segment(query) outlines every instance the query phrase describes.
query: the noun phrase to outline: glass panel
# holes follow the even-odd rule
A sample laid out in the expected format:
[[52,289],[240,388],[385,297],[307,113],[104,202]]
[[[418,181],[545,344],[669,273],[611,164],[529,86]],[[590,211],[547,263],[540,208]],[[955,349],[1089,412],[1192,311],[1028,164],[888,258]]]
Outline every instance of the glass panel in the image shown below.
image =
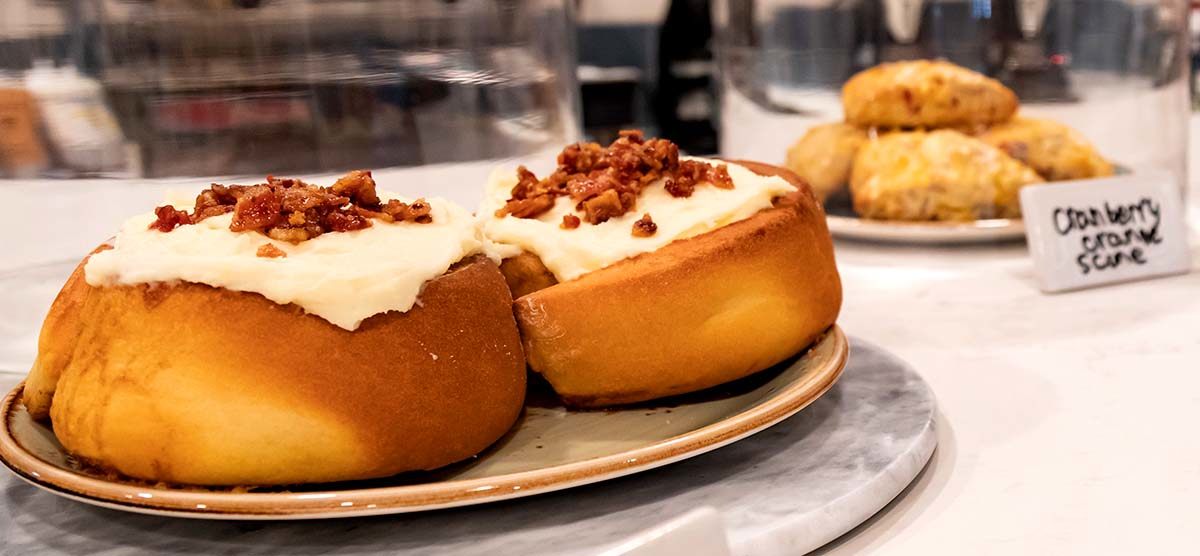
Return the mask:
[[[808,167],[794,161],[791,166],[813,182],[824,182],[846,216],[914,220],[974,220],[998,216],[1019,217],[1004,199],[984,208],[978,198],[1003,197],[1004,179],[976,159],[998,150],[1039,173],[1026,178],[1053,181],[1102,175],[1104,171],[1079,170],[1078,166],[1112,164],[1116,173],[1169,170],[1184,190],[1187,136],[1188,88],[1186,65],[1187,2],[1174,0],[764,0],[747,2],[724,0],[714,4],[716,47],[720,73],[721,151],[724,156],[783,163],[791,147],[815,126],[851,120],[848,129],[828,131],[808,146]],[[973,195],[966,217],[933,210],[873,210],[864,185],[854,197],[847,194],[847,182],[866,183],[875,174],[903,189],[908,182],[931,181],[927,176],[902,175],[868,167],[871,158],[883,166],[914,162],[879,144],[889,135],[927,131],[929,139],[891,140],[895,150],[920,149],[941,180],[957,173],[964,183],[932,183],[934,194]],[[853,75],[883,63],[919,59],[941,59],[1000,81],[977,90],[958,83],[925,89],[915,84],[933,73],[884,76],[858,91],[856,102],[874,107],[865,112],[887,111],[894,104],[914,117],[878,120],[879,115],[851,117],[843,103],[842,87]],[[1064,125],[1028,123],[1008,117],[981,116],[1006,88],[1019,98],[1019,118],[1047,119]],[[944,100],[973,105],[957,123],[939,119],[930,107]],[[939,204],[941,200],[911,189],[902,193],[908,204]],[[869,157],[857,157],[864,147],[845,136],[868,136],[864,145],[875,145]],[[914,87],[903,97],[887,98],[887,87]],[[1032,160],[1041,155],[1051,157],[1053,165]],[[842,157],[842,167],[829,169],[835,157]],[[949,151],[972,152],[954,160]],[[961,135],[935,134],[946,127]],[[980,196],[978,186],[996,189]],[[1030,154],[1025,147],[1048,151]],[[1087,164],[1071,157],[1089,157]]]
[[161,1],[98,0],[56,3],[53,10],[31,0],[16,0],[24,6],[6,26],[24,29],[23,38],[0,44],[0,62],[6,69],[0,94],[19,137],[6,142],[4,173],[11,177],[113,175],[148,177],[304,173],[358,168],[384,168],[517,157],[577,139],[578,125],[571,14],[564,0],[443,1],[289,0]]

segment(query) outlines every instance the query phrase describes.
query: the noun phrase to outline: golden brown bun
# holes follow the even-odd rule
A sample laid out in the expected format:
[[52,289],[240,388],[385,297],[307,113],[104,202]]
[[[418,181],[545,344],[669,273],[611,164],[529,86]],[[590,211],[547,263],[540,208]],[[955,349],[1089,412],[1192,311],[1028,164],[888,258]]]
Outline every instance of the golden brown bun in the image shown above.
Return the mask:
[[530,293],[549,287],[557,283],[555,276],[546,268],[539,257],[531,253],[524,252],[516,256],[503,260],[500,268],[505,277],[507,283],[514,298],[519,298]]
[[1112,164],[1103,158],[1086,138],[1066,125],[1051,120],[1028,118],[1015,118],[1010,121],[990,128],[980,135],[980,139],[1028,165],[1048,181],[1054,181],[1093,178],[1113,175],[1114,171]]
[[867,219],[922,221],[926,220],[965,221],[987,218],[1011,218],[1020,216],[1019,189],[1026,185],[1043,181],[1033,170],[999,150],[953,129],[931,132],[893,132],[867,142],[859,151],[852,171],[850,188],[856,212]]
[[863,127],[953,127],[992,124],[1008,120],[1016,113],[1018,102],[1017,96],[1000,82],[973,71],[945,61],[918,60],[882,64],[858,73],[845,83],[842,94],[846,122]]
[[[32,417],[38,420],[44,420],[50,417],[51,403],[61,374],[70,362],[74,352],[74,343],[65,343],[64,339],[79,338],[83,331],[82,307],[93,289],[86,284],[84,273],[85,258],[72,273],[54,300],[43,323],[39,336],[38,351],[30,373],[26,378],[22,395],[24,404]],[[94,250],[91,254],[110,249],[111,245],[105,244]]]
[[[762,175],[781,175],[801,190],[749,218],[694,237],[673,242],[656,251],[630,258],[580,277],[523,295],[514,304],[530,366],[545,377],[565,402],[585,408],[633,403],[704,389],[752,374],[784,360],[814,342],[836,319],[841,303],[841,286],[822,209],[801,179],[789,171],[764,164],[734,161]],[[525,277],[514,280],[523,287],[537,282],[539,259],[528,253],[519,264]]]
[[352,333],[291,305],[278,305],[261,296],[195,284],[92,288],[78,269],[50,310],[39,344],[40,355],[30,375],[25,403],[35,417],[51,416],[56,436],[68,451],[92,463],[137,479],[196,485],[272,485],[365,479],[439,467],[474,455],[504,435],[522,410],[526,371],[508,289],[494,262],[473,257],[426,284],[418,304],[406,313],[390,312],[373,316]]
[[787,152],[785,167],[794,172],[810,185],[817,199],[823,202],[833,194],[847,186],[854,158],[859,149],[868,140],[868,132],[861,128],[843,123],[831,123],[812,127]]

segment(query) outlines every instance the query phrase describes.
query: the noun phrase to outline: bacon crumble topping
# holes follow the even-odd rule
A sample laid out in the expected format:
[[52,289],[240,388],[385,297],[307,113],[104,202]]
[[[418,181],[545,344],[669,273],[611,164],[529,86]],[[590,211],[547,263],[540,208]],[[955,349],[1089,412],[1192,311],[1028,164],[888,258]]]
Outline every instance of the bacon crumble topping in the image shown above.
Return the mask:
[[[576,203],[575,210],[583,212],[583,220],[591,224],[598,224],[634,210],[640,191],[656,179],[665,178],[664,187],[674,197],[690,197],[698,184],[706,182],[723,189],[732,189],[734,185],[726,165],[714,165],[692,160],[680,160],[678,146],[665,139],[645,139],[639,130],[622,130],[619,137],[607,149],[596,143],[579,143],[568,146],[558,155],[558,169],[542,180],[522,165],[517,169],[518,181],[505,205],[495,213],[498,218],[509,214],[518,218],[535,218],[550,210],[559,196],[567,196]],[[561,226],[565,229],[574,229],[565,217]]]
[[650,214],[645,213],[640,220],[635,221],[632,227],[632,235],[636,237],[649,237],[655,234],[658,228],[657,224],[652,221]]
[[264,258],[286,258],[288,254],[274,245],[269,243],[267,243],[260,246],[256,251],[256,256]]
[[168,232],[181,225],[193,224],[192,217],[185,211],[176,209],[170,205],[166,205],[155,208],[156,219],[149,228],[163,232]]
[[579,227],[582,220],[577,216],[571,214],[563,215],[562,223],[560,225],[561,228],[566,229],[575,229]]
[[[410,205],[393,199],[383,204],[376,192],[376,185],[369,171],[357,169],[340,178],[331,187],[321,187],[290,178],[267,177],[266,183],[254,185],[229,185],[213,184],[198,195],[191,215],[168,204],[155,209],[156,220],[150,224],[149,229],[169,232],[182,225],[195,224],[207,218],[233,212],[233,217],[229,229],[234,232],[259,231],[273,239],[297,243],[331,232],[342,232],[370,228],[373,219],[389,222],[432,223],[431,206],[423,199],[418,199]],[[282,256],[278,255],[264,255],[261,247],[258,256]]]

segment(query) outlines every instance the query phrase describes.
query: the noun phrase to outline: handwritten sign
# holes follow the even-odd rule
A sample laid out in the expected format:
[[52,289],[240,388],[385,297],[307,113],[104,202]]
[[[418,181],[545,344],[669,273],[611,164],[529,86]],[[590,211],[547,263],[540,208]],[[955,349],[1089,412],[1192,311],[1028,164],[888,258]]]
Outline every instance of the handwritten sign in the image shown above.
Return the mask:
[[1190,267],[1187,233],[1179,191],[1172,177],[1166,174],[1137,174],[1110,178],[1056,183],[1022,188],[1020,196],[1029,245],[1042,291],[1052,292],[1083,288],[1118,282],[1187,272]]

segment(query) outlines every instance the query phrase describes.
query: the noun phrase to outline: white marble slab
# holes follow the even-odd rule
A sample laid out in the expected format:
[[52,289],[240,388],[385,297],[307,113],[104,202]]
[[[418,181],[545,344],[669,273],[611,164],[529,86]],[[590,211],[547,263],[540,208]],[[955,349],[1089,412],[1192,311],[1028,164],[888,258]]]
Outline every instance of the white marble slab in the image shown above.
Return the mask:
[[822,398],[791,419],[739,443],[687,461],[623,479],[532,498],[465,509],[388,517],[288,523],[203,522],[128,514],[69,501],[32,487],[7,474],[0,476],[0,540],[4,553],[28,555],[85,554],[124,556],[147,554],[315,554],[598,555],[638,532],[706,505],[718,510],[734,555],[800,555],[830,541],[874,514],[901,491],[921,470],[935,447],[934,398],[922,379],[891,355],[862,341],[852,341],[851,358],[842,380]]

